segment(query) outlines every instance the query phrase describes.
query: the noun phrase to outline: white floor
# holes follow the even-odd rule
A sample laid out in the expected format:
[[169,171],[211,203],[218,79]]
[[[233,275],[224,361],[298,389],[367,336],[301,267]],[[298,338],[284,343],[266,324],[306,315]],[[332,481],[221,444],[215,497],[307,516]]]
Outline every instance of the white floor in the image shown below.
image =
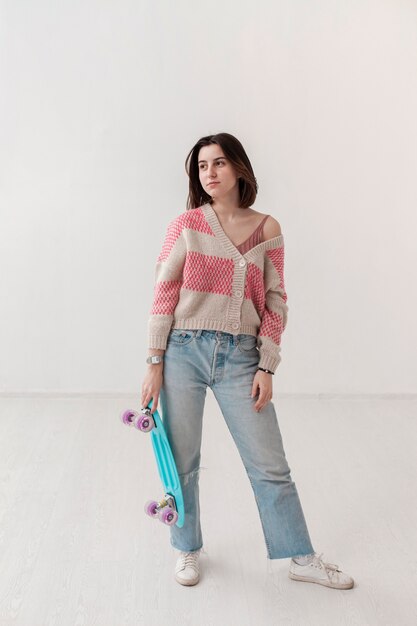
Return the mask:
[[118,417],[124,408],[139,408],[139,397],[101,398],[0,398],[0,626],[166,626],[280,625],[290,626],[415,626],[417,622],[417,507],[416,498],[417,400],[303,400],[277,397],[274,401],[290,467],[299,492],[315,550],[353,576],[356,584],[352,590],[338,591],[315,584],[293,581],[288,578],[289,559],[275,560],[269,569],[256,503],[242,463],[213,396],[208,389],[205,414],[200,485],[204,552],[201,558],[201,581],[194,587],[182,587],[172,577],[176,555],[169,542],[169,528],[143,514],[144,501],[162,494],[149,436],[124,426]]

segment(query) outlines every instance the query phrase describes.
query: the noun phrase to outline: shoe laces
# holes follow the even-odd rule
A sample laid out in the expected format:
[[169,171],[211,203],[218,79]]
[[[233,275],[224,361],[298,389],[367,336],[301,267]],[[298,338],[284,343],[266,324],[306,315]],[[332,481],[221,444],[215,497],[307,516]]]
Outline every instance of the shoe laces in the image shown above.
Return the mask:
[[178,570],[184,569],[189,566],[196,570],[197,568],[197,564],[199,553],[199,551],[192,552],[181,552],[179,559],[178,566]]
[[324,570],[330,583],[333,577],[337,578],[339,573],[342,571],[338,569],[338,565],[325,562],[322,560],[323,552],[319,554],[314,554],[313,558],[310,565],[318,568]]

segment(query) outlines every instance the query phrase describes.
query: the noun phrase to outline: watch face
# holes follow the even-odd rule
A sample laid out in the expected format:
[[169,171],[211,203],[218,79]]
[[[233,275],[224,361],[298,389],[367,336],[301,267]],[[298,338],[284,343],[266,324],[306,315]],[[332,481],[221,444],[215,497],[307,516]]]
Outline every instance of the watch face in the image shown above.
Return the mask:
[[149,356],[146,358],[146,362],[150,364],[158,363],[162,362],[163,358],[163,355],[151,355],[153,356]]

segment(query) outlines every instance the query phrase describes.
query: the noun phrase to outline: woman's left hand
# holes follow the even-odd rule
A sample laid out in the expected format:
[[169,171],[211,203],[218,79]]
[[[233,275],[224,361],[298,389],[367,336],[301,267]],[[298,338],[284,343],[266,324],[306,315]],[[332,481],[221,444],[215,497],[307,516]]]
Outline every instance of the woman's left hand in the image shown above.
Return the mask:
[[257,390],[259,386],[259,396],[254,406],[254,410],[258,412],[272,399],[272,374],[270,374],[261,370],[257,370],[253,381],[251,397],[257,396]]

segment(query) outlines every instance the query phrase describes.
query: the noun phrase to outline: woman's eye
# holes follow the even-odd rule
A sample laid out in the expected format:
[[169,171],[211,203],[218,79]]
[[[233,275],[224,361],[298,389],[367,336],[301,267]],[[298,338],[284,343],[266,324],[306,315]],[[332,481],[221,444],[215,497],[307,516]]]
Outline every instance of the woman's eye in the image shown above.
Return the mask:
[[[225,161],[219,161],[218,160],[217,165],[224,165],[225,163]],[[207,166],[205,164],[201,164],[199,167],[199,169],[203,169]]]

